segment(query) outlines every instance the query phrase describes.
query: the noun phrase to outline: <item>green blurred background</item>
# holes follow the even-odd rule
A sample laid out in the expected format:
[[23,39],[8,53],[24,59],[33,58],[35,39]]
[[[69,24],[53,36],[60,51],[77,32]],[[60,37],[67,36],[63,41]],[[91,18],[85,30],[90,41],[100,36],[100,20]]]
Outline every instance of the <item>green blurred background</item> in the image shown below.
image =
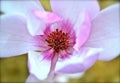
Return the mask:
[[[120,57],[117,58],[113,60],[108,62],[98,61],[96,62],[94,66],[87,71],[82,78],[70,79],[69,82],[72,83],[85,83],[83,82],[91,83],[89,82],[96,83],[116,83],[120,82]],[[3,82],[9,83],[9,82],[13,83],[14,81],[14,83],[25,82],[26,79],[29,74],[27,68],[27,54],[19,56],[18,56],[7,58],[0,59],[0,83],[5,83]],[[103,9],[115,3],[119,3],[119,0],[99,0],[99,2],[101,9]],[[50,7],[49,0],[40,0],[42,4],[46,10],[51,10]]]

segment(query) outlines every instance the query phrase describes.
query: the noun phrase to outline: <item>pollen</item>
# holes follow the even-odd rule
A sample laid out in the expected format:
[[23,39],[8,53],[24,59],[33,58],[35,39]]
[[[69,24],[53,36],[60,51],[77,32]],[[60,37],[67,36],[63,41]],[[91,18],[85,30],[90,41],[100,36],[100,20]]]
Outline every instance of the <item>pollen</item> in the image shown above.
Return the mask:
[[61,30],[56,29],[56,30],[52,32],[48,35],[46,40],[47,42],[49,47],[53,48],[56,53],[58,53],[62,50],[66,50],[69,46],[69,35]]

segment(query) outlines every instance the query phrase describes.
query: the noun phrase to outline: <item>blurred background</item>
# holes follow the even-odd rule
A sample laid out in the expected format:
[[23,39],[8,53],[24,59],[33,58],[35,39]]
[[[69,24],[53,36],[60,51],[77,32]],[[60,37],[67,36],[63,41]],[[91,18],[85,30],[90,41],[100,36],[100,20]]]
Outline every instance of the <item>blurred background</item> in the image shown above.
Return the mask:
[[[120,56],[115,59],[111,61],[107,62],[99,61],[96,62],[94,66],[87,71],[82,78],[79,78],[69,79],[69,83],[91,83],[89,82],[94,83],[120,83]],[[27,54],[19,56],[18,56],[7,58],[5,58],[1,59],[0,57],[0,83],[5,83],[3,82],[10,83],[8,82],[14,83],[25,82],[25,81],[29,74],[27,68]],[[99,0],[99,5],[100,3],[101,10],[115,3],[119,3],[119,0]],[[49,0],[40,0],[42,4],[46,10],[50,10],[50,7]]]

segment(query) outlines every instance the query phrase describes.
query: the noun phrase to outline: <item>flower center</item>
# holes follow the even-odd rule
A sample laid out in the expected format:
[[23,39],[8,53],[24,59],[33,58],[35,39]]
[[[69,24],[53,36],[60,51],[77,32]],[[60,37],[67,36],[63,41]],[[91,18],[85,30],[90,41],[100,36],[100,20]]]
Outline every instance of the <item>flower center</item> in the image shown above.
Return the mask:
[[52,49],[53,48],[56,53],[60,52],[60,50],[64,50],[68,48],[69,46],[69,37],[67,33],[63,32],[61,31],[63,30],[60,30],[56,29],[56,30],[52,32],[48,35],[46,40],[48,44],[48,47],[49,45]]

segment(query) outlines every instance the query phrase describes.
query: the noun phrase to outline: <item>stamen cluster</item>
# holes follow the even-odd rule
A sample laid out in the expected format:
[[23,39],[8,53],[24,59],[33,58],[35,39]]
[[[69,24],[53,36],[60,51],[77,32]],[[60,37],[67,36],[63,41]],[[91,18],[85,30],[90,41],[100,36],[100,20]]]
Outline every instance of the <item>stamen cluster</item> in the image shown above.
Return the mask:
[[56,30],[52,32],[48,35],[46,40],[48,44],[48,46],[49,46],[54,49],[54,51],[57,53],[61,51],[59,50],[64,50],[68,48],[69,46],[69,38],[68,34],[64,32],[61,30],[56,29]]

